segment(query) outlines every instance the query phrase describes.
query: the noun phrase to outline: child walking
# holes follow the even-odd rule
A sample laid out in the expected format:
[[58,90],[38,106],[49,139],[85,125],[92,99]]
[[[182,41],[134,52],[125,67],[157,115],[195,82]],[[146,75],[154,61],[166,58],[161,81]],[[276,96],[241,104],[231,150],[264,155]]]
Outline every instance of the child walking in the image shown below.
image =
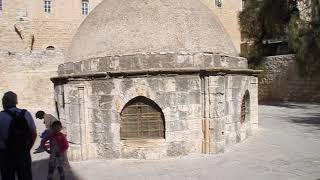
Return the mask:
[[[47,180],[52,180],[55,169],[56,168],[57,168],[60,176],[60,180],[65,180],[64,167],[63,168],[64,163],[66,160],[66,152],[69,146],[68,147],[68,142],[65,135],[61,132],[62,128],[62,125],[60,121],[57,121],[53,122],[51,127],[52,131],[49,136],[45,138],[42,145],[41,146],[50,154],[49,163],[49,167]],[[44,144],[48,141],[49,141],[50,146],[49,147]]]

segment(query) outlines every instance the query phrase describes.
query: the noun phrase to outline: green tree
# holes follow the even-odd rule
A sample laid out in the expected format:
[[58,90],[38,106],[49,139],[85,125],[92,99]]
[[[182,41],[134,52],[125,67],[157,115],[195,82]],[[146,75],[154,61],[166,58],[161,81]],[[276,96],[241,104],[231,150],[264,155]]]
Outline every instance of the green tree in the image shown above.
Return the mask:
[[305,16],[299,16],[295,15],[290,21],[288,34],[289,40],[289,47],[296,52],[296,58],[300,68],[302,74],[307,75],[314,75],[320,74],[320,0],[312,0],[310,4],[306,4],[309,13]]
[[243,10],[239,15],[239,21],[241,33],[250,45],[248,51],[248,56],[249,62],[254,64],[258,64],[262,57],[266,55],[266,49],[263,48],[263,43],[267,40],[283,39],[287,33],[287,27],[293,14],[297,11],[296,5],[296,1],[290,1],[290,3],[286,0],[246,0],[245,6]]
[[296,58],[302,73],[306,75],[320,74],[320,0],[246,0],[246,5],[242,12],[239,15],[240,31],[250,45],[248,51],[248,55],[249,63],[254,64],[258,64],[262,57],[266,55],[266,49],[264,49],[263,44],[266,40],[284,39],[288,40],[289,48],[296,54]]

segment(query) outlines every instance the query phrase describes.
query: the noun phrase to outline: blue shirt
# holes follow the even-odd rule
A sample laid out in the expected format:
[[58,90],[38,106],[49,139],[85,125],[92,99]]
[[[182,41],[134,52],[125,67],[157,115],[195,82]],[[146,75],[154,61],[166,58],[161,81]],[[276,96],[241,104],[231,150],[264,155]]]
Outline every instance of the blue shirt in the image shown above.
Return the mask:
[[[11,122],[12,118],[11,117],[8,113],[4,112],[0,112],[0,149],[4,149],[6,148],[5,143],[4,143],[8,136],[8,132]],[[26,119],[32,133],[36,133],[36,127],[32,116],[28,110],[25,114],[25,119]],[[13,112],[19,113],[23,110],[13,107],[15,108],[10,108],[9,110]]]

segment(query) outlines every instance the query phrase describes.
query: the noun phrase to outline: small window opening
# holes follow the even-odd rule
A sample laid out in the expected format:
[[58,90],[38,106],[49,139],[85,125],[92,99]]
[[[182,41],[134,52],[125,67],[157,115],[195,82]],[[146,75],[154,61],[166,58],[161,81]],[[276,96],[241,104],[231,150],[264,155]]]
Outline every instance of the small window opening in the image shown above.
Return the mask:
[[88,15],[89,11],[89,1],[87,0],[82,0],[82,15]]
[[0,0],[0,11],[4,10],[3,9],[3,4],[2,0]]
[[215,0],[215,5],[220,8],[222,7],[223,1],[224,0]]
[[49,46],[45,49],[48,50],[55,50],[55,47],[53,46]]
[[246,6],[246,0],[242,0],[242,11]]
[[44,0],[44,12],[49,13],[51,13],[51,7],[52,3],[51,5],[51,0]]

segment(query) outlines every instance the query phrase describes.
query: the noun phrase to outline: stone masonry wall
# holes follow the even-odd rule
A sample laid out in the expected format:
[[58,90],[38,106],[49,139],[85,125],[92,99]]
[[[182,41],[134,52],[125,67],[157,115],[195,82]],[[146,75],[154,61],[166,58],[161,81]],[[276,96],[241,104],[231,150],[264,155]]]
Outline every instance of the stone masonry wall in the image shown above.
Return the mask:
[[[64,104],[59,104],[61,115],[61,119],[66,125],[69,139],[74,143],[69,152],[69,157],[73,160],[82,160],[100,158],[138,158],[157,159],[168,156],[178,156],[201,152],[202,134],[201,123],[200,80],[199,76],[186,75],[188,76],[162,77],[150,77],[122,78],[101,80],[85,81],[74,81],[56,88],[63,88],[63,92],[60,90],[57,97],[65,95]],[[166,139],[162,139],[149,141],[144,140],[132,142],[120,141],[120,114],[126,103],[138,96],[143,96],[148,98],[155,102],[162,109],[165,119]]]
[[28,108],[32,113],[42,108],[46,112],[55,114],[54,95],[54,91],[52,82],[50,81],[50,77],[57,75],[57,66],[63,62],[63,58],[62,53],[58,52],[27,53],[15,53],[1,50],[0,53],[0,83],[1,81],[0,90],[0,94],[10,90],[16,92],[18,95],[19,103],[18,107]]
[[[225,82],[226,94],[225,93],[226,98],[226,102],[225,113],[226,114],[225,129],[226,140],[225,143],[227,147],[231,145],[242,141],[252,134],[258,127],[258,77],[239,75],[228,75]],[[242,125],[240,121],[241,115],[241,107],[244,96],[246,92],[249,94],[249,100],[248,111],[246,120]]]
[[[207,77],[209,86],[203,86],[203,79],[196,75],[183,75],[117,78],[92,80],[74,79],[65,84],[56,86],[56,99],[59,103],[59,110],[61,119],[65,125],[69,139],[72,143],[69,152],[70,159],[76,161],[100,158],[107,159],[120,158],[157,159],[170,156],[181,156],[194,153],[199,154],[203,151],[203,121],[204,109],[208,110],[209,130],[209,153],[215,153],[224,152],[226,148],[247,138],[258,127],[257,86],[257,78],[252,76],[232,75]],[[163,111],[165,123],[165,139],[153,140],[142,140],[128,141],[120,140],[120,114],[128,101],[139,96],[147,97],[156,103]],[[250,110],[248,120],[244,124],[240,124],[241,105],[243,96],[248,90],[250,97]]]
[[303,102],[320,103],[320,76],[309,78],[311,77],[303,77],[299,76],[298,68],[295,59],[295,55],[284,55],[280,56],[276,56],[266,57],[262,63],[260,69],[264,69],[264,72],[259,80],[259,102],[284,101]]
[[[138,158],[157,159],[169,156],[180,156],[192,153],[214,153],[223,152],[228,146],[246,139],[257,126],[257,77],[243,73],[247,68],[247,61],[242,58],[225,56],[209,53],[162,53],[158,54],[141,54],[104,57],[77,62],[70,62],[59,66],[59,78],[52,79],[55,83],[55,98],[58,103],[60,116],[66,126],[69,139],[73,142],[69,152],[70,160],[83,160],[101,158]],[[120,141],[120,114],[126,103],[138,96],[144,96],[155,102],[162,110],[165,118],[166,138],[162,140]],[[240,114],[242,99],[247,90],[250,96],[250,116],[245,124],[240,124]],[[189,73],[183,73],[178,68],[194,69],[202,71],[186,71]],[[202,73],[208,68],[215,68],[216,72],[211,73]],[[159,70],[158,74],[149,73],[148,71]],[[228,69],[235,70],[232,74],[228,74]],[[138,70],[140,74],[129,74]],[[204,131],[207,132],[204,139]]]

